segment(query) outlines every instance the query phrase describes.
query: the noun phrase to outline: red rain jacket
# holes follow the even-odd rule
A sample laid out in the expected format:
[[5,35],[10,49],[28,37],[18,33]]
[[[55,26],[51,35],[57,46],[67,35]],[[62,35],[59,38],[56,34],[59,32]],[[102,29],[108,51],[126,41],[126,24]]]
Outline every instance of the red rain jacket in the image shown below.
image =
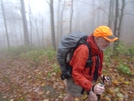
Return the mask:
[[76,49],[70,62],[70,64],[72,67],[72,76],[74,80],[74,82],[82,87],[87,91],[89,91],[93,85],[92,83],[94,71],[95,71],[96,60],[96,56],[94,55],[99,55],[100,63],[99,62],[98,75],[100,76],[102,72],[102,66],[103,56],[103,52],[100,50],[99,49],[97,45],[95,44],[93,36],[92,35],[87,38],[87,42],[89,43],[91,50],[91,54],[93,55],[92,58],[93,63],[91,68],[92,72],[91,70],[92,74],[91,72],[92,75],[89,74],[90,68],[89,66],[89,68],[85,68],[85,65],[89,55],[89,50],[87,46],[83,44],[81,45]]

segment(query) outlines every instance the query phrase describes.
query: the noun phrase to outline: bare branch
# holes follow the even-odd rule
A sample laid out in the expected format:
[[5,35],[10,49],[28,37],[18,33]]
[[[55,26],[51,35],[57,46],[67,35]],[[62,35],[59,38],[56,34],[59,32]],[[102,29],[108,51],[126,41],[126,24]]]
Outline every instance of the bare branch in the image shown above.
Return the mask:
[[46,1],[50,7],[50,3],[46,0]]
[[90,5],[92,6],[94,4],[90,4],[90,3],[83,0],[82,1],[80,0],[76,0],[79,2]]
[[103,11],[103,13],[104,11],[107,16],[109,14],[105,11],[106,10],[101,7],[96,8],[99,9]]
[[132,0],[133,1],[129,1],[124,4],[124,6],[125,6],[130,3],[133,3],[134,1]]
[[129,13],[125,13],[122,15],[129,15],[134,16],[134,14]]

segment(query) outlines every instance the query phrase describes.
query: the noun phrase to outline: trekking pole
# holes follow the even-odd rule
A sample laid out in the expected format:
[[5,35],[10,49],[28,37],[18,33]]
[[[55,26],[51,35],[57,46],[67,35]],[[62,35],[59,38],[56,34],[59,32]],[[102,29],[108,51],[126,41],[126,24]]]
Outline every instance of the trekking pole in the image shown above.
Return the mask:
[[[104,76],[102,79],[102,83],[101,81],[100,86],[104,86],[104,82],[105,78]],[[97,93],[98,101],[100,101],[100,95],[98,94]],[[109,78],[108,76],[108,80],[111,80],[110,76]]]

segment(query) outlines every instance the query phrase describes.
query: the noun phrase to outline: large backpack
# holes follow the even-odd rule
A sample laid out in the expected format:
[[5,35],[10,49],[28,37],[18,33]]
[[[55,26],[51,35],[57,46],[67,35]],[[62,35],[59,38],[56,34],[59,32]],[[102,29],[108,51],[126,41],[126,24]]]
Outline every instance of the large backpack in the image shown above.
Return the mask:
[[[79,32],[74,32],[70,34],[64,35],[59,43],[58,49],[57,52],[57,60],[60,66],[61,72],[62,70],[61,79],[63,80],[71,77],[72,68],[69,64],[70,61],[75,50],[79,45],[83,44],[87,45],[87,46],[89,50],[90,51],[91,51],[89,44],[86,42],[87,38],[87,34],[85,34],[81,32],[77,31]],[[91,66],[92,62],[91,57],[91,52],[88,53],[90,53],[89,56],[88,60],[87,61],[86,66]]]

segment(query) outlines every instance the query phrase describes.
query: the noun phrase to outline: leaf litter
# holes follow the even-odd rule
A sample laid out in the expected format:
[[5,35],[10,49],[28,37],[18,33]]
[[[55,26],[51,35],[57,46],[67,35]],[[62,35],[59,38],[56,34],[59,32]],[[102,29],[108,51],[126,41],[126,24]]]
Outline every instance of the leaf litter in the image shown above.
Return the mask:
[[[27,59],[20,59],[22,58],[14,59],[9,56],[4,58],[5,57],[0,57],[0,101],[62,101],[65,95],[67,94],[64,82],[60,78],[60,72],[55,72],[53,69],[52,62],[49,62],[47,58],[43,58],[40,63],[36,64]],[[101,96],[101,100],[104,101],[134,101],[134,82],[133,75],[131,76],[126,75],[119,72],[116,68],[118,64],[118,60],[115,59],[112,64],[110,68],[104,65],[104,70],[105,68],[104,74],[109,76],[113,79],[112,80],[111,84],[106,84],[106,89],[105,93]],[[131,68],[132,73],[134,73],[134,66],[133,62],[128,62],[128,60],[125,60],[126,62]],[[75,99],[75,101],[83,101],[86,97],[86,95],[83,96]],[[55,60],[53,62],[57,64]]]

